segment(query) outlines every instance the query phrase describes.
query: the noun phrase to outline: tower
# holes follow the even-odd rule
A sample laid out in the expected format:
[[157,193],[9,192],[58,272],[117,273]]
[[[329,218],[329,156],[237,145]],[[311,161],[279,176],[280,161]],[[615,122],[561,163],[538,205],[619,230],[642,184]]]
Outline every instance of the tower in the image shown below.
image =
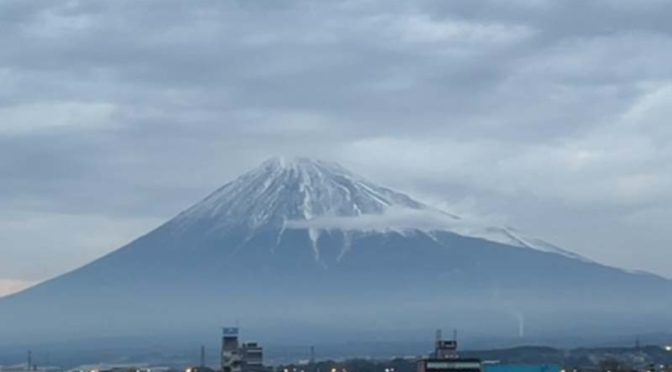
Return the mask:
[[222,372],[241,372],[242,368],[241,351],[239,346],[238,331],[238,327],[225,327],[222,331],[221,365],[222,369]]

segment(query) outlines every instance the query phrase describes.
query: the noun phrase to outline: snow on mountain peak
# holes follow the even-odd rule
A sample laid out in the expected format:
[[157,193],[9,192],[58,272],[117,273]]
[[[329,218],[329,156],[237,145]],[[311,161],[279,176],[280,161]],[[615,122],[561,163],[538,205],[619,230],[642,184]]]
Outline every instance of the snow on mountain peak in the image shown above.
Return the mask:
[[257,167],[226,184],[199,203],[179,215],[172,223],[182,229],[197,225],[213,231],[241,228],[252,230],[271,227],[279,230],[281,235],[286,228],[308,230],[317,258],[320,254],[316,243],[322,230],[360,231],[394,231],[402,233],[409,230],[420,231],[430,234],[434,231],[446,231],[460,235],[484,239],[512,246],[535,249],[581,259],[578,255],[563,250],[541,240],[526,237],[510,228],[495,227],[462,218],[419,202],[404,194],[374,184],[352,173],[338,164],[306,158],[294,158],[276,157],[267,160]]
[[338,164],[303,158],[285,158],[280,157],[269,159],[256,168],[225,185],[202,201],[182,214],[179,218],[184,221],[205,219],[214,220],[221,226],[242,225],[250,227],[257,227],[265,225],[284,225],[287,221],[308,220],[322,216],[356,216],[366,214],[381,214],[388,208],[395,206],[413,209],[421,209],[427,207],[405,195],[373,184],[351,173]]

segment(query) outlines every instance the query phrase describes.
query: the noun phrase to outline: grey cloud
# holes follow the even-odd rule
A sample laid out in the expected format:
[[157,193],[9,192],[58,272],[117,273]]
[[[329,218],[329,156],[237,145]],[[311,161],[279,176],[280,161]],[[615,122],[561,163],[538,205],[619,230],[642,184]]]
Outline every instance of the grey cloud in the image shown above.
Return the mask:
[[394,231],[417,230],[429,231],[447,229],[454,229],[466,224],[463,220],[454,217],[450,215],[434,211],[423,210],[423,211],[399,208],[388,208],[385,213],[377,214],[362,215],[354,217],[319,217],[309,220],[287,221],[286,227],[292,229],[342,230],[351,231]]

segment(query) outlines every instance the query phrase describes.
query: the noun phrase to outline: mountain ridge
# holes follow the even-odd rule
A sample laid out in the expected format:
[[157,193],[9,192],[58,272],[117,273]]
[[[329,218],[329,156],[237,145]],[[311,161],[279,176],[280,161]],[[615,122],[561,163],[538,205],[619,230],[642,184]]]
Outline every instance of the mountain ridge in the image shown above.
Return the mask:
[[[344,168],[340,164],[302,157],[291,158],[275,157],[265,161],[258,167],[229,182],[198,203],[179,214],[169,223],[188,226],[200,218],[217,219],[220,223],[212,229],[228,227],[233,220],[235,225],[243,222],[248,227],[254,228],[271,223],[287,228],[307,228],[315,241],[321,230],[339,229],[346,230],[386,229],[409,230],[444,230],[516,246],[536,249],[587,261],[587,258],[538,239],[525,236],[514,229],[482,225],[413,199],[407,195],[385,187],[380,187]],[[280,205],[285,208],[284,213],[269,213],[268,209],[275,201],[287,199],[278,193],[283,189],[274,188],[270,196],[265,194],[269,187],[278,183],[295,186],[293,191],[302,194],[296,205]],[[248,198],[258,202],[253,205],[237,202]],[[379,221],[372,220],[371,216],[364,222],[358,217],[374,215]],[[417,222],[423,218],[426,226],[420,226]],[[259,206],[259,201],[270,201]],[[385,215],[391,211],[393,216]],[[320,191],[311,193],[311,189]],[[335,205],[339,208],[328,208]]]
[[663,278],[627,272],[587,260],[542,241],[536,241],[505,228],[483,227],[432,207],[399,193],[364,180],[339,166],[308,159],[294,160],[271,159],[227,184],[167,222],[125,246],[81,268],[0,301],[0,332],[20,341],[40,337],[83,337],[100,334],[126,335],[141,332],[164,332],[175,327],[183,332],[215,328],[236,318],[277,333],[290,332],[283,324],[310,328],[313,333],[346,335],[361,326],[390,331],[401,322],[411,321],[419,328],[429,328],[446,321],[446,314],[462,329],[499,335],[515,333],[522,318],[539,334],[564,331],[554,323],[562,321],[604,333],[653,329],[671,320],[668,312],[672,282]]

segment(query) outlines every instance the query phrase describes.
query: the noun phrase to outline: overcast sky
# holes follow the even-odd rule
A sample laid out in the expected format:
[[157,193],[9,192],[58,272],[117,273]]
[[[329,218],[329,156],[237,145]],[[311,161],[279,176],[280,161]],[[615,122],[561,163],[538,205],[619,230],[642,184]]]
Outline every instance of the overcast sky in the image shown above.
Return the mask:
[[336,161],[371,180],[408,193],[458,214],[473,216],[518,229],[598,261],[631,269],[641,269],[672,277],[672,122],[672,2],[651,0],[587,1],[443,1],[360,0],[216,1],[53,1],[3,0],[0,5],[0,294],[63,273],[118,247],[163,222],[245,170],[273,155],[303,155]]

